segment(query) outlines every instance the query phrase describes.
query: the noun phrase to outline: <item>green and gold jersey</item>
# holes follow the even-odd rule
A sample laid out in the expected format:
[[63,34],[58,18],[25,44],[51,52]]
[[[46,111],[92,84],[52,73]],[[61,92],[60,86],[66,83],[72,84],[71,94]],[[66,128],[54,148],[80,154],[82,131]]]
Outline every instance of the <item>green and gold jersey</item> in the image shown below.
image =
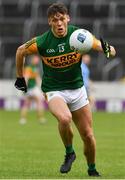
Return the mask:
[[81,54],[77,53],[70,49],[69,42],[70,35],[78,28],[74,26],[70,25],[68,27],[68,31],[66,36],[61,38],[58,38],[54,36],[51,30],[47,31],[43,35],[36,37],[36,41],[37,47],[43,63],[43,69],[42,88],[43,92],[55,91],[56,90],[74,89],[79,88],[83,86],[83,82],[80,65],[81,65]]
[[36,80],[38,76],[38,71],[37,67],[33,65],[28,65],[30,66],[25,67],[24,72],[24,76],[28,79],[27,84],[27,88],[29,89],[33,88],[37,85],[37,81]]

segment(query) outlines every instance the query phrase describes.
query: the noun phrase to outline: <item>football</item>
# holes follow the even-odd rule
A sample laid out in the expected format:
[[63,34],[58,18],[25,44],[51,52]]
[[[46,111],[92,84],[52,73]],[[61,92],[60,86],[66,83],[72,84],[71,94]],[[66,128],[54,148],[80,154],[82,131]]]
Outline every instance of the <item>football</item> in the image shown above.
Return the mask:
[[88,30],[82,29],[78,29],[74,31],[71,35],[69,39],[69,42],[70,48],[77,52],[81,54],[83,54],[87,52],[92,48],[93,44],[93,36]]

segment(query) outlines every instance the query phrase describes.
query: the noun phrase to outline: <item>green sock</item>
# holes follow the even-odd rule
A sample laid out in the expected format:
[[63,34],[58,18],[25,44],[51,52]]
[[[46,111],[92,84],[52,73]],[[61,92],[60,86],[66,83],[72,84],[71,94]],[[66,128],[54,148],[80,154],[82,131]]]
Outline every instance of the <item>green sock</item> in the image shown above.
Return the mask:
[[66,149],[66,154],[74,152],[74,150],[72,146],[73,145],[69,145],[65,147]]
[[95,163],[90,163],[92,164],[88,164],[88,169],[91,170],[95,170],[96,168],[95,167]]

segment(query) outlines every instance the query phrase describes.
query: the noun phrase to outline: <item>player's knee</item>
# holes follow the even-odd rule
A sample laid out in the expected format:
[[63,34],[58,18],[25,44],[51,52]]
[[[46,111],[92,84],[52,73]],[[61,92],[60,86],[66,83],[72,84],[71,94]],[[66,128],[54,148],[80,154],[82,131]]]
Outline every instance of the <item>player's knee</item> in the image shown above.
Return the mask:
[[65,114],[63,114],[60,116],[60,120],[59,120],[61,125],[66,126],[70,124],[72,119],[72,115],[69,113]]
[[94,136],[92,132],[87,132],[84,136],[84,141],[90,143],[94,140]]

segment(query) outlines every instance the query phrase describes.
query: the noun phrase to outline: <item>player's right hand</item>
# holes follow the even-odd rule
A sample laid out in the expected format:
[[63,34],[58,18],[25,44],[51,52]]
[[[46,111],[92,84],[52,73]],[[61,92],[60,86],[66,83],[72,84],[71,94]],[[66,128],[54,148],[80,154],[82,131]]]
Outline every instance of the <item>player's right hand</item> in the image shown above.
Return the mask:
[[21,77],[17,77],[15,84],[14,84],[17,89],[23,91],[23,92],[27,92],[27,87],[26,82],[24,77],[20,78]]

